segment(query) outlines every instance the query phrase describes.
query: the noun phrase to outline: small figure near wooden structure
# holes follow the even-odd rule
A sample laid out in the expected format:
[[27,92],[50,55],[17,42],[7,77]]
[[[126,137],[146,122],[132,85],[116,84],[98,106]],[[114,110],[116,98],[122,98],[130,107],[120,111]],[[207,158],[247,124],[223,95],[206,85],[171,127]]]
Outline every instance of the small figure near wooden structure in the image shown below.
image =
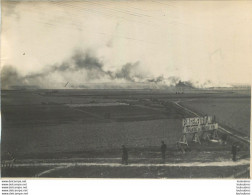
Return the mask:
[[166,151],[167,147],[165,143],[164,142],[163,140],[161,143],[161,148],[162,160],[164,164],[166,156]]
[[231,151],[233,156],[232,159],[234,161],[238,160],[236,158],[236,157],[239,146],[235,143],[233,143]]
[[122,146],[122,164],[123,164],[127,165],[128,163],[128,152],[127,148],[123,145]]

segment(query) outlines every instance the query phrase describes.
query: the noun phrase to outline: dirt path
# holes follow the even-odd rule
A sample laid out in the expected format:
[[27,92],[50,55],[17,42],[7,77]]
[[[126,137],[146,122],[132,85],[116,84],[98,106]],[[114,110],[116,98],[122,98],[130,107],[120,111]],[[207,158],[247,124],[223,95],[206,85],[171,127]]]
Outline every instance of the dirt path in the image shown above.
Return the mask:
[[40,177],[46,174],[48,174],[61,169],[66,169],[66,168],[78,166],[79,167],[95,167],[93,166],[100,167],[225,167],[229,166],[233,167],[238,166],[247,165],[251,164],[249,159],[244,159],[236,162],[231,161],[215,162],[207,162],[203,163],[199,162],[185,163],[174,163],[154,164],[147,163],[145,164],[141,163],[137,164],[135,163],[133,164],[123,165],[119,163],[90,163],[80,162],[76,163],[72,162],[58,163],[52,163],[48,162],[42,163],[25,163],[15,164],[14,167],[31,166],[57,166],[37,174],[36,177]]
[[22,163],[23,162],[13,164],[13,167],[20,167],[39,166],[77,166],[75,165],[82,166],[107,166],[114,167],[129,166],[133,167],[158,166],[180,167],[196,167],[215,166],[230,166],[249,165],[250,163],[250,159],[243,159],[238,161],[234,162],[230,160],[219,162],[221,161],[211,162],[195,162],[175,163],[159,163],[161,164],[155,163],[134,163],[126,165],[123,165],[119,163],[112,163],[108,162],[104,163],[90,162],[49,162],[51,161],[44,162],[30,163],[26,162]]

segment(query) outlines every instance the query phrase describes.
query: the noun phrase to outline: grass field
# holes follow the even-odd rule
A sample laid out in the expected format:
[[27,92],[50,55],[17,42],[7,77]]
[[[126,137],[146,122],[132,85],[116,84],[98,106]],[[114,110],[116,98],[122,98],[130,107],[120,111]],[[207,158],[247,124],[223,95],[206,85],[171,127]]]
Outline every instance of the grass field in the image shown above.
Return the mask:
[[[209,167],[207,172],[205,167],[157,167],[153,166],[145,167],[117,167],[89,166],[85,167],[81,166],[76,166],[72,167],[59,169],[53,172],[42,175],[46,178],[220,178],[228,178],[237,172],[240,172],[247,168],[247,166],[227,167]],[[26,177],[34,177],[34,175],[52,168],[53,167],[45,167],[41,168],[37,167],[24,167],[17,169],[7,169],[2,172],[2,175],[5,175],[7,171],[10,177],[21,177],[22,173],[26,172]],[[249,175],[247,171],[242,178],[249,178]]]
[[[77,167],[73,167],[61,170],[48,174],[44,175],[44,177],[65,177],[70,178],[77,177],[83,177],[84,174],[88,178],[112,178],[110,177],[119,178],[178,178],[178,174],[180,178],[188,178],[188,175],[190,175],[190,178],[224,178],[229,177],[234,170],[234,167],[210,167],[211,171],[206,171],[206,167],[190,167],[192,168],[184,167],[143,167],[123,167],[125,168],[117,167],[113,168],[109,167],[81,167],[75,166]],[[239,171],[243,170],[248,166],[237,166],[235,171]]]
[[[20,156],[31,154],[62,152],[68,152],[115,148],[120,148],[123,143],[130,147],[160,146],[160,140],[165,140],[169,144],[173,144],[178,140],[181,135],[181,119],[187,115],[179,110],[171,103],[165,108],[162,106],[155,107],[147,106],[151,102],[135,98],[131,99],[114,96],[106,96],[107,99],[99,95],[90,98],[90,96],[83,96],[83,92],[77,96],[72,94],[70,101],[68,93],[41,95],[41,92],[27,91],[23,92],[15,91],[7,91],[2,101],[2,115],[3,119],[2,144],[3,155],[10,152]],[[84,103],[93,105],[94,102],[99,103],[128,102],[127,106],[119,104],[114,106],[109,104],[105,106],[83,106]],[[55,96],[60,97],[56,102]],[[31,104],[29,104],[28,100],[31,100]]]
[[[2,142],[1,146],[2,152],[2,159],[7,159],[9,152],[14,155],[16,159],[27,159],[84,158],[97,158],[101,157],[106,158],[121,158],[121,153],[120,149],[122,144],[126,145],[131,153],[135,150],[135,157],[156,158],[160,158],[159,149],[161,140],[164,140],[168,147],[169,151],[176,150],[176,143],[181,135],[182,129],[182,119],[186,117],[192,117],[193,115],[176,106],[173,102],[180,102],[180,104],[200,114],[215,114],[219,122],[247,136],[249,135],[250,99],[250,94],[211,93],[187,94],[172,94],[160,91],[137,91],[131,90],[119,91],[113,90],[109,91],[103,90],[59,90],[55,91],[47,90],[40,90],[28,91],[2,91]],[[219,151],[226,153],[225,158],[230,159],[230,145],[225,146],[215,145],[210,148],[206,145],[201,147],[196,146],[192,149],[199,152],[199,148],[208,152]],[[216,152],[207,157],[198,157],[203,161],[207,159],[212,160],[221,158]],[[191,155],[187,156],[181,155],[175,157],[181,160],[196,160],[196,155]],[[96,177],[99,171],[92,171],[84,177]],[[156,171],[145,177],[159,177]],[[3,175],[8,176],[13,171],[3,171]],[[139,170],[139,177],[144,177],[143,172]],[[77,173],[79,168],[74,168],[71,172]],[[244,151],[244,155],[248,158],[248,151]],[[195,177],[205,177],[199,175],[195,172]],[[105,173],[104,177],[114,177]],[[136,177],[129,174],[124,177]],[[30,172],[32,174],[37,171],[32,169]],[[215,177],[211,173],[208,177]],[[168,177],[174,177],[171,173]],[[215,174],[215,176],[221,177],[221,175]],[[217,169],[212,170],[217,173]],[[175,177],[185,177],[182,175]]]
[[[166,93],[161,93],[130,91],[119,92],[113,91],[96,90],[92,91],[87,90],[60,91],[37,90],[35,91],[2,91],[2,106],[2,155],[8,152],[10,152],[20,156],[30,154],[79,151],[114,148],[118,148],[123,144],[133,147],[159,146],[162,139],[169,145],[174,145],[181,135],[181,122],[182,118],[192,116],[176,107],[171,101],[180,100],[182,105],[203,114],[215,115],[219,121],[249,136],[250,97],[241,97],[236,94],[226,94],[227,98],[222,94],[212,93],[213,98],[207,94],[193,94],[177,95]],[[104,106],[99,106],[102,102]]]

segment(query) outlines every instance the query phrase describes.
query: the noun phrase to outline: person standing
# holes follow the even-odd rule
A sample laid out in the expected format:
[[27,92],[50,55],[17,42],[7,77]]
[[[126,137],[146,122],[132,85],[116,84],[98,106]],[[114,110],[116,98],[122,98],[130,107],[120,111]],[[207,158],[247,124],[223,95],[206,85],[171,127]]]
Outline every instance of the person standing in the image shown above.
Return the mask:
[[128,152],[127,148],[123,145],[122,146],[122,164],[123,164],[127,165],[128,163]]
[[161,143],[161,149],[163,164],[165,161],[166,153],[166,149],[167,147],[165,143],[164,142],[163,140]]
[[232,160],[235,161],[236,161],[237,147],[238,146],[234,143],[232,146],[232,153],[233,157]]

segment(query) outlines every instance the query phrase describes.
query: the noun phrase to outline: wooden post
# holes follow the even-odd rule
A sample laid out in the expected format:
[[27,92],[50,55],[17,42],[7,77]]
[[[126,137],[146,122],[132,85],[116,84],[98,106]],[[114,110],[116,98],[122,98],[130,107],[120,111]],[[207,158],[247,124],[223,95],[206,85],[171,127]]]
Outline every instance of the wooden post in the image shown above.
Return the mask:
[[184,144],[188,146],[188,143],[186,138],[186,134],[184,134],[180,137],[179,142],[180,143]]
[[193,141],[197,143],[201,144],[200,139],[198,133],[194,133],[192,140]]

